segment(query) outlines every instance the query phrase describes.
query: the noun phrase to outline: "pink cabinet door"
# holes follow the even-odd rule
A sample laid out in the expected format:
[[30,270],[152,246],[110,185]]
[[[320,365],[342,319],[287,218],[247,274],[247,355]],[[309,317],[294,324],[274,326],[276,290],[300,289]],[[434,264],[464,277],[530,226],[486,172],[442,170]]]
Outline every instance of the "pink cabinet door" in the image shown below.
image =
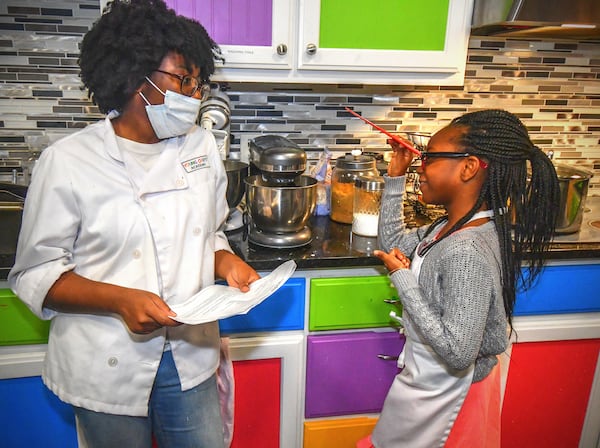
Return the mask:
[[214,41],[221,45],[260,46],[270,47],[272,43],[272,19],[273,9],[272,0],[166,0],[167,5],[172,8],[179,14],[195,19],[203,25]]
[[397,357],[402,350],[405,338],[396,332],[360,332],[343,334],[309,336],[307,349],[306,396],[305,414],[306,418],[350,414],[379,412],[394,377],[398,372],[396,359],[382,359],[378,355]]

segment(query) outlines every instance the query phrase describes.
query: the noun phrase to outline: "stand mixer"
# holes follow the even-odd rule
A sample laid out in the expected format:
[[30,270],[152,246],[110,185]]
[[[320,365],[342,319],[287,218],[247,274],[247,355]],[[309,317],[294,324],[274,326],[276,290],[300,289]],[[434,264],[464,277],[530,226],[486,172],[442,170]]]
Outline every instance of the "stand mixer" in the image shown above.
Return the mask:
[[213,134],[227,174],[228,184],[226,194],[227,201],[229,208],[229,214],[224,231],[233,231],[243,227],[243,218],[242,213],[238,208],[244,194],[244,180],[248,174],[248,164],[228,158],[230,145],[229,131],[230,117],[230,101],[227,95],[223,92],[218,84],[212,82],[210,94],[207,99],[202,102],[199,114],[199,125]]
[[248,175],[248,164],[235,160],[227,159],[223,161],[227,175],[228,183],[226,193],[226,197],[229,208],[229,215],[225,224],[224,231],[229,232],[242,228],[244,224],[242,212],[237,207],[240,203],[244,195],[245,187],[244,181]]
[[304,246],[312,241],[312,233],[307,223],[315,208],[317,179],[302,174],[306,168],[306,153],[295,143],[283,137],[272,135],[262,135],[249,142],[251,176],[245,179],[246,189],[246,203],[250,220],[249,227],[249,241],[257,245],[272,248],[290,248]]
[[230,102],[229,98],[220,88],[219,84],[211,83],[211,90],[207,99],[203,101],[200,107],[199,118],[199,125],[203,128],[211,131],[214,136],[222,159],[226,159],[229,155],[230,141],[229,137],[230,111]]

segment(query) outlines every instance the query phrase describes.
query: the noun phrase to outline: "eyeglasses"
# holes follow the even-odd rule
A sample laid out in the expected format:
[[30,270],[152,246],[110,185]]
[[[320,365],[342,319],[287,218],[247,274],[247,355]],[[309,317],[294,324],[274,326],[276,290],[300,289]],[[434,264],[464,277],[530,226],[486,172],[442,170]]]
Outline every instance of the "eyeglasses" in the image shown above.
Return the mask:
[[488,163],[480,159],[476,156],[467,152],[435,152],[421,151],[421,155],[419,158],[421,161],[421,166],[425,167],[429,158],[465,158],[471,156],[477,157],[479,161],[481,168],[486,169],[489,165]]
[[158,69],[154,71],[178,78],[181,82],[180,89],[183,94],[190,97],[194,95],[199,89],[201,93],[201,100],[203,101],[207,99],[211,89],[209,84],[202,84],[201,80],[197,78],[190,75],[183,75],[172,73]]

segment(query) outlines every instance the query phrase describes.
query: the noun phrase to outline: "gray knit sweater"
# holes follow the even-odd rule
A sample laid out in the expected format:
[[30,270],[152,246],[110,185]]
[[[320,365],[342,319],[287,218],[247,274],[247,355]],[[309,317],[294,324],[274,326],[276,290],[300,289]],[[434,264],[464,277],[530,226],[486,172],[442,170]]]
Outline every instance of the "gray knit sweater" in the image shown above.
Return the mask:
[[[473,383],[486,377],[497,362],[496,355],[504,352],[508,344],[506,315],[503,307],[501,280],[501,261],[498,237],[492,221],[481,225],[460,230],[442,240],[431,248],[424,258],[418,281],[410,270],[402,269],[395,272],[390,277],[399,294],[403,307],[407,311],[419,334],[447,364],[450,370],[462,370],[475,363]],[[403,200],[405,185],[405,177],[386,177],[379,222],[379,243],[382,250],[389,251],[396,246],[409,257],[422,239],[428,226],[407,230],[403,218]],[[438,230],[433,230],[426,240],[432,239]]]

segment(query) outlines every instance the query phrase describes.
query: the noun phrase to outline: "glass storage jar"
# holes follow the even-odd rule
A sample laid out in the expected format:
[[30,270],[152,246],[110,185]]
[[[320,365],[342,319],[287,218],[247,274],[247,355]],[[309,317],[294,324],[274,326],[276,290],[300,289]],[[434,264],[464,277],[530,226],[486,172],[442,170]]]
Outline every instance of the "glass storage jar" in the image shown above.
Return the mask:
[[380,206],[384,185],[383,176],[372,177],[358,176],[355,181],[355,187],[353,207],[353,213],[352,232],[358,235],[370,237],[377,237]]
[[361,154],[360,150],[356,150],[351,153],[336,159],[335,166],[332,172],[331,185],[331,219],[337,222],[348,224],[352,224],[353,216],[353,211],[355,180],[358,176],[374,177],[378,176],[375,158]]

